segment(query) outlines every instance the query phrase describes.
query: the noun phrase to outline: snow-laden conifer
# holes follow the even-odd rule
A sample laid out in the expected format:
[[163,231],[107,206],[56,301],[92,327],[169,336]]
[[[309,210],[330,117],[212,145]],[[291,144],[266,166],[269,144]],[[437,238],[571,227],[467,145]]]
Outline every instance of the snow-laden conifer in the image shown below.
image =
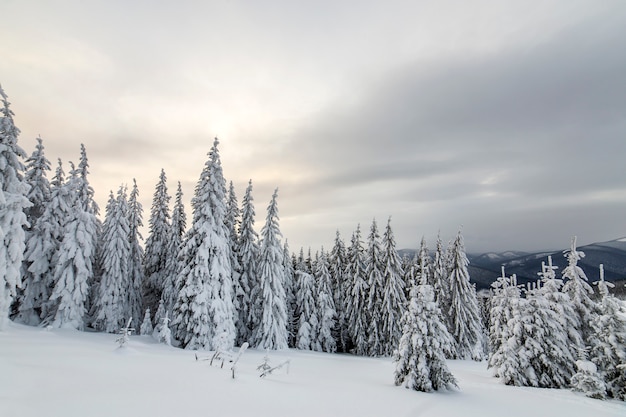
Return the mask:
[[130,312],[128,300],[128,294],[131,284],[129,270],[130,244],[129,240],[128,205],[125,185],[120,187],[115,198],[111,192],[105,211],[105,217],[102,228],[102,234],[98,248],[100,264],[100,277],[98,285],[97,297],[94,304],[93,325],[97,330],[114,333],[122,326],[129,316]]
[[288,346],[291,348],[295,347],[298,328],[297,305],[295,275],[295,257],[291,254],[287,240],[286,239],[283,248],[283,262],[286,299],[287,322],[288,336]]
[[95,295],[92,290],[97,287],[97,282],[99,275],[98,270],[97,249],[102,224],[98,217],[99,213],[99,207],[94,198],[95,192],[89,181],[89,164],[85,146],[81,142],[80,151],[80,157],[77,169],[78,180],[76,186],[77,201],[82,206],[82,210],[90,215],[84,219],[94,223],[87,226],[84,230],[92,230],[92,233],[84,238],[85,242],[89,242],[89,246],[93,249],[88,260],[91,266],[92,272],[88,278],[87,284],[89,288],[89,293],[85,304],[88,314],[92,309]]
[[170,320],[166,311],[164,316],[161,320],[158,333],[157,340],[161,343],[171,346],[171,331],[169,325]]
[[434,288],[434,275],[432,269],[432,262],[426,242],[425,237],[422,237],[419,250],[416,255],[417,267],[417,272],[418,282],[425,282],[429,285]]
[[582,393],[588,397],[598,399],[604,399],[606,396],[606,386],[599,374],[596,366],[592,361],[581,359],[576,361],[577,372],[574,375],[571,382],[573,391]]
[[154,329],[152,323],[150,311],[150,309],[149,308],[145,310],[144,318],[140,327],[140,335],[152,335]]
[[317,310],[319,318],[319,325],[317,337],[317,345],[322,351],[333,353],[337,351],[337,345],[333,335],[336,324],[336,312],[332,295],[332,279],[330,274],[328,258],[322,247],[320,255],[316,263],[314,274],[317,286],[316,297]]
[[568,265],[562,272],[565,283],[562,290],[569,295],[580,326],[578,329],[581,334],[584,343],[589,345],[592,334],[591,324],[597,315],[597,305],[591,298],[593,291],[592,287],[588,284],[588,280],[583,270],[577,264],[579,260],[585,256],[584,252],[576,250],[576,237],[574,236],[571,243],[571,247],[569,251],[564,251],[564,255],[568,261]]
[[30,186],[24,181],[24,166],[21,160],[26,157],[26,153],[17,143],[20,131],[15,125],[13,119],[13,113],[4,91],[0,86],[0,96],[3,105],[0,111],[0,229],[2,233],[2,242],[0,249],[0,331],[4,328],[9,318],[9,311],[17,290],[21,285],[21,265],[23,260],[25,245],[25,235],[24,228],[28,225],[25,211],[31,204],[26,197]]
[[570,380],[574,372],[573,365],[575,358],[571,356],[568,346],[568,338],[564,320],[555,307],[544,295],[544,288],[527,290],[526,311],[521,314],[525,315],[523,324],[527,333],[524,345],[520,351],[519,356],[527,355],[534,370],[535,380],[529,380],[531,386],[546,388],[563,388],[569,386]]
[[[36,265],[33,273],[28,269],[36,262],[46,262],[44,270],[48,271],[50,258],[42,253],[44,246],[50,246],[49,242],[44,240],[49,236],[44,232],[50,226],[45,223],[50,219],[46,218],[41,222],[39,220],[43,215],[51,199],[51,187],[47,177],[47,171],[51,171],[50,162],[45,156],[42,139],[38,136],[35,150],[26,161],[25,180],[30,186],[27,198],[33,205],[25,209],[26,216],[29,225],[26,235],[25,251],[22,269],[22,291],[19,302],[19,310],[15,320],[24,324],[35,325],[40,324],[42,304],[48,299],[49,295],[46,285]],[[43,259],[39,259],[43,255]]]
[[47,173],[51,170],[51,163],[46,157],[42,138],[38,136],[35,150],[25,162],[25,173],[24,178],[26,182],[30,187],[27,196],[32,205],[24,210],[31,230],[33,228],[38,218],[42,216],[46,206],[50,200],[51,194],[50,184],[47,177]]
[[599,281],[595,282],[602,298],[599,306],[600,310],[591,323],[593,337],[591,338],[589,358],[597,367],[599,373],[605,382],[607,392],[610,397],[626,401],[626,369],[622,369],[626,366],[626,321],[624,308],[621,302],[613,295],[609,293],[609,288],[615,285],[604,280],[604,272],[603,265],[600,265],[600,276]]
[[338,230],[337,230],[333,247],[329,256],[329,269],[332,280],[332,291],[334,304],[337,315],[334,337],[337,342],[337,349],[342,352],[347,352],[349,340],[346,309],[346,292],[351,286],[349,280],[346,279],[347,254],[345,244]]
[[403,315],[406,302],[401,260],[397,252],[395,240],[391,226],[391,218],[389,218],[382,240],[382,254],[381,259],[383,267],[383,293],[381,315],[381,333],[384,341],[382,353],[385,355],[391,355],[398,345],[402,332],[402,327],[401,320]]
[[266,222],[261,231],[261,238],[259,256],[258,271],[260,283],[260,321],[253,337],[253,345],[259,348],[268,349],[287,349],[287,323],[286,296],[284,288],[284,281],[283,248],[280,239],[282,235],[280,231],[277,201],[277,189],[276,189],[267,210]]
[[54,302],[50,301],[50,294],[55,285],[54,274],[55,264],[63,234],[64,227],[70,217],[72,207],[67,205],[66,196],[67,189],[64,185],[65,179],[60,159],[55,174],[51,182],[51,194],[50,201],[46,206],[44,212],[31,231],[25,250],[24,261],[28,266],[28,273],[32,276],[30,292],[29,303],[20,306],[20,315],[25,323],[28,318],[29,323],[34,325],[38,323],[37,317],[32,316],[33,311],[38,312],[41,321],[50,322],[56,306]]
[[[238,302],[241,298],[243,291],[239,278],[241,271],[237,251],[239,238],[238,233],[240,226],[240,212],[234,186],[232,181],[230,181],[226,199],[226,209],[225,224],[228,231],[229,243],[229,253],[232,273],[234,309],[238,312],[239,308]],[[236,325],[238,328],[238,314],[236,318]]]
[[130,245],[130,251],[128,261],[129,264],[128,269],[130,284],[128,288],[128,297],[129,315],[135,322],[139,323],[142,317],[143,305],[143,300],[144,270],[142,261],[143,259],[143,248],[140,242],[142,238],[140,230],[143,225],[142,219],[143,213],[142,205],[139,200],[139,193],[136,181],[137,180],[133,179],[133,186],[130,193],[128,201],[128,216],[129,234],[128,238]]
[[179,255],[182,245],[183,237],[186,230],[186,215],[184,207],[182,187],[180,182],[178,182],[175,201],[172,212],[171,223],[167,246],[167,257],[165,266],[163,290],[161,298],[164,304],[164,309],[171,314],[173,310],[180,289],[182,285],[177,279],[181,267],[179,261]]
[[369,291],[369,287],[367,281],[365,257],[365,249],[361,237],[360,226],[358,226],[352,236],[350,246],[348,250],[348,256],[346,270],[346,279],[350,284],[347,289],[346,294],[346,310],[348,325],[348,329],[351,341],[354,348],[354,353],[358,355],[368,355],[368,322],[369,324],[367,304]]
[[579,329],[580,327],[578,315],[575,313],[572,302],[569,296],[562,292],[563,285],[563,281],[555,276],[557,267],[553,265],[551,256],[548,256],[547,263],[542,262],[542,270],[540,273],[542,286],[541,293],[548,304],[549,308],[556,313],[556,317],[565,333],[567,349],[570,351],[562,353],[563,357],[568,359],[566,365],[568,369],[567,374],[571,377],[575,370],[574,362],[579,356],[579,352],[585,347]]
[[62,203],[71,208],[63,231],[61,243],[55,262],[54,277],[55,285],[49,300],[54,304],[51,325],[55,327],[64,327],[82,330],[85,325],[85,316],[89,282],[93,280],[93,264],[96,250],[97,220],[93,214],[80,198],[80,190],[84,190],[84,181],[80,171],[71,164],[70,178],[63,187]]
[[367,308],[369,312],[368,339],[368,354],[372,356],[384,355],[387,341],[383,331],[383,316],[382,318],[384,290],[385,285],[383,272],[384,268],[382,250],[380,246],[380,234],[379,236],[376,220],[374,219],[371,226],[368,238],[368,244],[366,262],[366,274],[368,285]]
[[149,223],[149,233],[145,243],[145,250],[143,256],[143,263],[145,280],[145,284],[143,290],[143,303],[146,308],[156,311],[167,280],[166,274],[167,272],[166,265],[170,254],[168,250],[169,239],[171,238],[169,204],[170,198],[167,187],[167,178],[164,170],[162,169],[154,192],[150,214]]
[[465,359],[482,360],[484,355],[484,333],[475,288],[471,283],[467,267],[469,263],[465,251],[462,235],[460,230],[451,247],[450,256],[450,269],[448,281],[450,285],[450,305],[448,314],[449,320],[448,328],[455,341],[456,352],[455,357],[459,359]]
[[314,278],[308,271],[304,258],[302,249],[301,248],[295,272],[297,289],[296,293],[297,299],[298,330],[296,340],[296,348],[303,350],[313,350],[314,343],[317,339],[317,333],[318,323],[315,293],[316,288]]
[[457,387],[456,379],[447,367],[445,352],[451,350],[452,340],[443,322],[441,313],[434,299],[434,293],[430,285],[419,285],[412,288],[408,311],[404,312],[403,323],[403,330],[396,355],[394,377],[396,385],[401,385],[409,389],[429,392],[435,390]]
[[433,284],[433,288],[435,293],[435,299],[441,310],[444,316],[445,323],[449,323],[450,299],[450,289],[449,276],[447,269],[443,244],[440,236],[438,234],[436,243],[436,247],[431,268]]
[[255,211],[252,193],[252,181],[250,180],[247,187],[242,201],[241,214],[241,223],[239,231],[239,238],[237,250],[237,256],[240,268],[239,275],[239,285],[242,294],[238,294],[237,305],[238,318],[237,323],[238,345],[251,341],[251,333],[257,321],[253,307],[253,293],[255,294],[260,286],[257,275],[257,262],[259,249],[258,242],[258,235],[254,228],[255,218]]
[[233,348],[236,334],[232,290],[232,274],[229,255],[228,232],[225,226],[225,182],[217,146],[219,142],[216,138],[195,190],[195,194],[192,200],[193,216],[192,226],[186,235],[180,254],[181,269],[179,274],[180,288],[174,310],[173,326],[176,328],[175,335],[185,349],[201,349],[228,350]]
[[518,352],[523,344],[523,327],[521,311],[521,304],[526,300],[521,299],[521,293],[515,274],[509,278],[505,276],[503,268],[501,277],[493,284],[494,292],[492,303],[490,337],[490,345],[492,350],[489,359],[488,367],[492,369],[494,376],[500,377],[505,384],[522,386],[527,384],[526,369],[533,370],[528,357],[518,357]]

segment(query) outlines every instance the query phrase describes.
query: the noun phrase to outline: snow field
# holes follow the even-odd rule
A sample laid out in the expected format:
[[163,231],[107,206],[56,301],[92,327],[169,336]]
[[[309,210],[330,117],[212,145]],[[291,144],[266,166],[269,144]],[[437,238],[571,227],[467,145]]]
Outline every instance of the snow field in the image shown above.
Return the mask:
[[[486,370],[486,362],[449,361],[448,365],[458,380],[461,391],[422,393],[393,386],[393,364],[389,358],[371,358],[293,350],[269,352],[272,366],[290,359],[289,373],[283,368],[262,379],[256,369],[262,362],[266,352],[251,349],[246,351],[238,364],[236,378],[232,380],[229,364],[222,369],[205,361],[195,361],[193,352],[158,344],[148,336],[131,336],[128,348],[118,349],[115,334],[87,333],[61,329],[49,330],[11,324],[0,335],[0,416],[20,417],[179,416],[184,417],[207,416],[297,416],[301,417],[348,416],[368,417],[395,416],[453,417],[460,416],[503,417],[524,417],[548,415],[561,415],[569,417],[614,417],[626,415],[626,406],[623,402],[594,400],[569,391],[504,386]],[[211,352],[198,351],[199,356],[210,356]]]

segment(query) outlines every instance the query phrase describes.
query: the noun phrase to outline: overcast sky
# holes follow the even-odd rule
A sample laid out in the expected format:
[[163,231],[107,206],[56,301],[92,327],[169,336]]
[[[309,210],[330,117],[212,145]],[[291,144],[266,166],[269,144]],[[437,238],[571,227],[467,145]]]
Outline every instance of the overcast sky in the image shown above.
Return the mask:
[[40,134],[49,160],[78,161],[80,142],[86,146],[91,167],[91,182],[103,211],[109,191],[138,179],[147,225],[152,196],[161,168],[165,169],[172,195],[179,180],[189,201],[215,135],[219,138],[225,176],[234,182],[240,201],[249,178],[253,179],[258,229],[262,226],[273,189],[278,186],[281,229],[292,249],[330,247],[338,229],[347,243],[358,223],[366,236],[374,216],[382,229],[391,215],[398,248],[417,247],[423,234],[432,248],[438,230],[447,241],[462,225],[468,251],[566,249],[573,234],[583,244],[626,236],[626,2],[622,0],[504,1],[318,1],[3,0],[0,4],[0,81],[12,104],[22,146],[30,155]]

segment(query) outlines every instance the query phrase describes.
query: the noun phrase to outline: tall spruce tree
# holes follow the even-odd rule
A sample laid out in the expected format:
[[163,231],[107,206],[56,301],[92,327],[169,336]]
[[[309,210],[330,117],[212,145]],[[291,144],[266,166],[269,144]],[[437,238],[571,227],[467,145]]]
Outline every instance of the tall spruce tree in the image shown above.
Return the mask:
[[462,235],[460,230],[451,247],[450,256],[450,271],[448,280],[450,284],[450,304],[448,316],[449,320],[448,328],[455,341],[456,353],[454,357],[460,359],[471,359],[479,361],[483,359],[484,353],[484,333],[475,288],[471,283],[467,267],[469,263],[465,251]]
[[[40,274],[31,272],[29,269],[33,263],[39,260],[35,258],[29,259],[28,254],[47,244],[43,240],[44,234],[42,229],[47,228],[38,221],[44,214],[45,210],[51,199],[51,187],[47,177],[47,172],[51,170],[50,162],[45,156],[43,143],[41,137],[38,137],[35,151],[26,161],[25,181],[31,186],[27,196],[32,206],[25,209],[27,219],[29,226],[26,233],[26,241],[22,275],[22,291],[19,297],[19,310],[15,320],[25,324],[36,325],[40,323],[41,307],[49,295]],[[45,257],[43,261],[48,262],[50,258]],[[38,252],[37,257],[42,255]]]
[[185,349],[202,349],[227,350],[234,346],[236,333],[232,292],[232,274],[229,255],[228,232],[225,225],[226,206],[225,195],[225,183],[218,148],[219,142],[216,138],[195,190],[195,195],[192,200],[193,216],[192,226],[186,235],[181,251],[180,260],[182,265],[179,275],[181,287],[174,310],[175,335]]
[[133,186],[130,193],[128,201],[128,215],[129,233],[128,238],[130,245],[130,251],[128,260],[129,264],[128,269],[130,284],[128,292],[129,317],[133,317],[133,322],[140,324],[143,316],[143,288],[144,284],[143,251],[140,241],[142,237],[140,229],[143,225],[142,219],[143,213],[142,205],[139,200],[139,192],[135,178],[133,179]]
[[288,336],[288,345],[290,348],[294,348],[296,344],[296,337],[298,329],[297,324],[298,321],[296,312],[297,308],[295,274],[295,263],[292,259],[287,241],[286,239],[283,248],[283,262],[286,299],[287,324]]
[[177,279],[180,268],[179,257],[186,228],[186,215],[184,207],[182,187],[180,182],[178,182],[175,202],[172,211],[171,223],[166,251],[167,253],[164,276],[163,293],[160,295],[164,305],[164,313],[167,312],[171,316],[178,294],[182,285]]
[[351,240],[351,244],[348,250],[348,257],[346,269],[346,279],[350,284],[346,293],[346,311],[350,338],[353,346],[355,354],[364,356],[368,354],[368,324],[369,322],[367,305],[369,292],[369,286],[367,280],[367,276],[364,245],[361,239],[360,224],[353,234]]
[[250,180],[247,187],[242,201],[241,214],[241,222],[237,252],[237,257],[239,261],[240,270],[239,277],[239,285],[242,291],[237,301],[238,309],[237,331],[239,344],[251,341],[252,329],[255,329],[256,319],[252,306],[253,300],[253,294],[259,287],[259,282],[257,274],[257,262],[259,250],[258,241],[258,235],[254,228],[255,218],[255,211],[252,193],[252,181]]
[[563,356],[567,356],[571,359],[570,378],[575,369],[575,362],[584,346],[580,329],[579,317],[574,310],[573,304],[568,294],[562,292],[563,284],[563,280],[556,278],[555,270],[558,268],[553,265],[551,256],[548,256],[547,263],[542,262],[542,270],[539,274],[543,285],[541,289],[542,294],[549,306],[556,314],[567,337],[567,343],[569,354]]
[[259,348],[268,349],[287,349],[287,323],[286,296],[284,288],[284,280],[283,249],[280,239],[282,235],[280,231],[277,201],[278,190],[276,189],[267,210],[266,222],[261,231],[261,237],[258,269],[260,284],[260,322],[255,330],[254,345]]
[[368,285],[367,308],[369,312],[368,341],[368,353],[372,356],[379,356],[385,353],[386,342],[383,332],[383,321],[382,312],[383,308],[384,286],[385,286],[383,273],[384,265],[382,259],[382,250],[380,246],[380,234],[379,236],[376,220],[374,219],[371,226],[368,238],[368,244],[366,262],[366,273]]
[[604,280],[604,268],[601,264],[599,281],[594,282],[598,287],[599,293],[602,297],[599,307],[600,311],[591,323],[593,334],[589,356],[590,360],[596,365],[600,374],[605,381],[607,393],[610,397],[624,401],[626,400],[626,362],[626,320],[624,316],[624,308],[621,302],[608,290],[615,285]]
[[143,262],[145,281],[143,289],[143,296],[144,306],[152,311],[157,311],[160,299],[166,283],[167,263],[170,253],[168,250],[169,239],[171,238],[169,204],[170,198],[167,188],[167,178],[164,170],[162,168],[155,190],[153,197],[149,221],[149,234],[145,243],[145,250],[143,256]]
[[101,273],[97,295],[94,305],[94,316],[93,327],[100,331],[115,333],[124,326],[131,315],[128,296],[131,285],[129,270],[129,262],[131,250],[129,238],[130,229],[128,211],[129,210],[125,186],[120,186],[116,197],[111,193],[105,211],[105,217],[102,228],[102,236],[98,247]]
[[405,290],[401,260],[396,249],[396,245],[395,240],[391,226],[391,218],[389,218],[382,240],[382,254],[381,259],[383,267],[382,271],[383,279],[383,291],[381,315],[381,332],[383,343],[382,354],[387,355],[391,355],[398,345],[403,332],[401,321],[406,303]]
[[348,325],[346,310],[346,291],[349,286],[346,277],[346,269],[347,257],[345,244],[338,230],[337,230],[333,247],[330,253],[329,260],[330,263],[329,268],[332,280],[332,291],[334,304],[337,315],[336,320],[337,320],[334,337],[337,342],[337,347],[340,352],[347,352],[349,340]]
[[337,344],[333,335],[336,324],[336,317],[337,315],[332,294],[332,280],[329,269],[329,263],[328,258],[323,248],[315,266],[314,276],[316,281],[316,302],[319,319],[319,328],[316,345],[321,351],[333,353],[337,351]]
[[437,239],[435,252],[431,270],[432,272],[433,287],[436,301],[440,308],[444,316],[444,322],[449,324],[450,320],[449,316],[450,306],[450,289],[449,277],[445,258],[445,254],[441,237],[438,234]]
[[318,320],[315,293],[316,289],[314,277],[308,270],[304,257],[302,247],[295,271],[297,289],[296,293],[297,299],[298,330],[296,338],[296,348],[303,350],[313,350],[317,337]]
[[85,189],[84,181],[80,171],[71,163],[70,179],[63,185],[63,192],[59,196],[63,204],[70,207],[66,224],[63,229],[61,243],[54,264],[54,288],[50,297],[53,306],[50,310],[51,316],[50,326],[57,327],[71,328],[82,330],[85,326],[85,316],[87,305],[89,282],[93,282],[93,262],[96,250],[97,221],[89,206],[82,200],[80,191]]
[[592,287],[588,284],[588,280],[583,270],[577,265],[578,261],[585,256],[584,252],[576,250],[576,237],[574,236],[571,242],[571,247],[569,251],[564,251],[564,255],[568,261],[568,266],[562,271],[562,275],[565,281],[562,291],[569,295],[573,305],[574,311],[580,325],[578,329],[581,334],[584,343],[588,345],[593,334],[591,324],[597,315],[598,311],[597,305],[591,298],[593,291]]
[[26,196],[29,190],[29,186],[24,179],[24,166],[21,160],[26,157],[26,153],[18,144],[19,129],[14,124],[13,113],[4,90],[0,87],[0,97],[2,101],[2,107],[0,111],[0,184],[1,188],[0,199],[0,229],[2,233],[2,243],[0,247],[0,287],[0,331],[4,328],[9,318],[9,311],[17,290],[21,285],[21,267],[25,246],[25,235],[24,228],[28,226],[25,210],[31,205]]

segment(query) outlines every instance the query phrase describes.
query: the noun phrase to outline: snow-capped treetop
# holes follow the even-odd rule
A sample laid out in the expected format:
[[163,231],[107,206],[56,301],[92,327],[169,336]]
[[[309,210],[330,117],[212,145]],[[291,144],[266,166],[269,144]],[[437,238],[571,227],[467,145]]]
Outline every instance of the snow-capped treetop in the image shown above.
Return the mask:
[[51,195],[50,184],[47,178],[47,172],[52,170],[50,162],[45,156],[43,143],[41,137],[38,137],[35,151],[32,154],[26,161],[25,181],[30,185],[30,189],[27,195],[27,197],[32,204],[32,206],[26,209],[27,219],[32,229],[35,222],[43,213],[45,206],[50,199]]

